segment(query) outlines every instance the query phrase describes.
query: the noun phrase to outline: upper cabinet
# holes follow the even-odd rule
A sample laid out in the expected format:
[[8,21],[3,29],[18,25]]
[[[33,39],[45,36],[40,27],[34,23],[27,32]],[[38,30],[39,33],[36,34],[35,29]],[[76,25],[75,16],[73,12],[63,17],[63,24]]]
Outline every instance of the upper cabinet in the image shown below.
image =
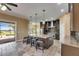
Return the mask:
[[75,3],[71,5],[73,6],[71,13],[71,27],[72,29],[70,30],[75,31],[79,31],[79,3]]
[[45,21],[43,25],[43,22],[40,22],[40,28],[43,29],[43,34],[48,34],[49,31],[50,33],[52,22],[54,21]]

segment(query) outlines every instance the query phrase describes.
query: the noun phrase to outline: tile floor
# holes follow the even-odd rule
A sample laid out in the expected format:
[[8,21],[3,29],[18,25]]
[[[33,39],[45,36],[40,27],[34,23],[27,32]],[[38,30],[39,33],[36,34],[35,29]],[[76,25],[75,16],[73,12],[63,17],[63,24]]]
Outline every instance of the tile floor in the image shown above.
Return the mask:
[[17,56],[22,54],[18,51],[18,48],[22,48],[22,45],[19,41],[18,43],[14,42],[9,42],[11,43],[0,44],[0,56]]
[[2,44],[0,44],[0,56],[60,56],[61,54],[61,46],[59,42],[59,40],[54,40],[54,44],[49,48],[50,49],[44,50],[44,54],[41,50],[38,50],[36,51],[35,47],[30,47],[32,46],[24,44],[21,42],[13,42]]

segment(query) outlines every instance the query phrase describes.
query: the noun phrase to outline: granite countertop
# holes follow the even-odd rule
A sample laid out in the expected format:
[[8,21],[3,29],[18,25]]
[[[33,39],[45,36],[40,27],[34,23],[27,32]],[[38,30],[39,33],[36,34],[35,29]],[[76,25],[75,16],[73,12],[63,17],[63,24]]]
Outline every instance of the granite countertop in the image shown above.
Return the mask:
[[79,42],[76,41],[76,38],[75,40],[72,36],[69,41],[68,38],[67,39],[66,37],[64,42],[60,42],[63,44],[64,44],[75,47],[79,48]]
[[39,35],[35,36],[37,35],[31,35],[34,37],[46,38],[49,38],[51,36],[47,35]]

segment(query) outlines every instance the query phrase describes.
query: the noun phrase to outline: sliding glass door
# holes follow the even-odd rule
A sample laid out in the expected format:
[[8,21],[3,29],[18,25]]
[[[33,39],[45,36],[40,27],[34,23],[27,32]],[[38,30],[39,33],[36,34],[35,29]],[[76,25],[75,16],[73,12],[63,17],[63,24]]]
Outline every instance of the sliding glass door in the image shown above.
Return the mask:
[[0,21],[0,40],[15,40],[15,23],[8,22]]

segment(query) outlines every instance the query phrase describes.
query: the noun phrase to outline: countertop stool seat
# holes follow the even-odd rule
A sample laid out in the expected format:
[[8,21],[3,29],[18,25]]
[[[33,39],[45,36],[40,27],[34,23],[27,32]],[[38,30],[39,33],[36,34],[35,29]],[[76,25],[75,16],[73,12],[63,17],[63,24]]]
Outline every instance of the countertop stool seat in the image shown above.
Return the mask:
[[44,42],[40,40],[39,39],[36,43],[36,50],[39,49],[43,51],[44,53]]

